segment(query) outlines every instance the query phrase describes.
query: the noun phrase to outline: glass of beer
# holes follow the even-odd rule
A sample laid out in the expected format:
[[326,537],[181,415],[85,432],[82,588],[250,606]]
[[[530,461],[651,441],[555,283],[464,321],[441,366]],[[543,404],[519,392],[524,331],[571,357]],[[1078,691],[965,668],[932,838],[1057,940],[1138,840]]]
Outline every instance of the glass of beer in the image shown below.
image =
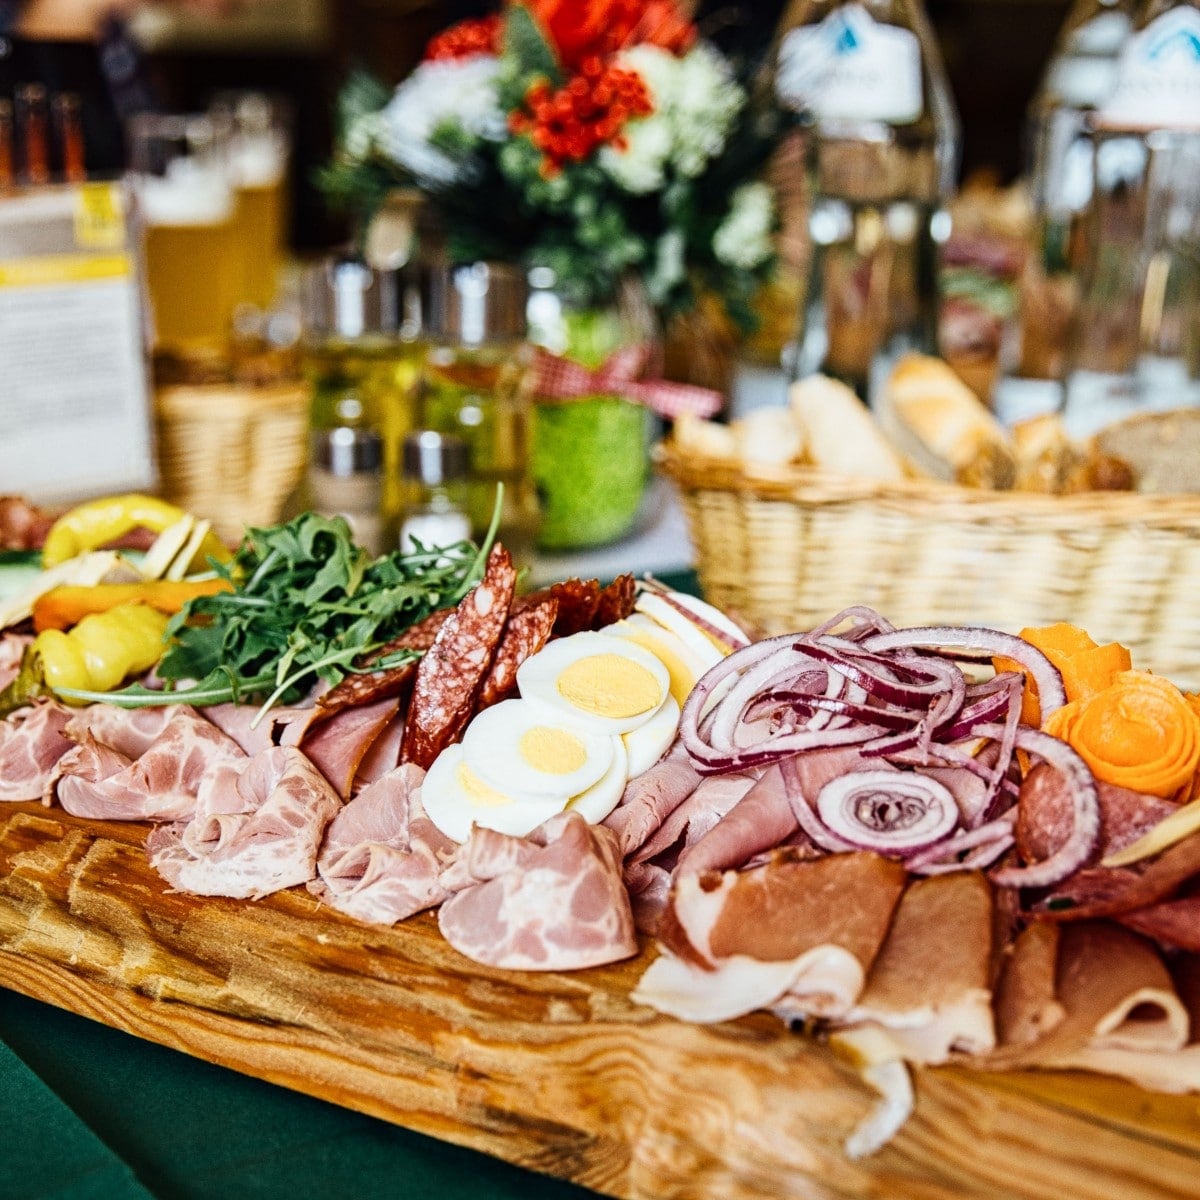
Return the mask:
[[219,119],[229,123],[231,132],[230,161],[235,193],[235,238],[241,271],[238,301],[266,311],[276,300],[287,237],[287,178],[291,139],[288,111],[282,100],[254,91],[218,93],[209,110]]
[[234,239],[234,194],[229,168],[229,126],[209,115],[141,114],[130,122],[130,181],[140,225],[154,351],[187,357],[221,352],[227,347],[239,280],[239,267]]

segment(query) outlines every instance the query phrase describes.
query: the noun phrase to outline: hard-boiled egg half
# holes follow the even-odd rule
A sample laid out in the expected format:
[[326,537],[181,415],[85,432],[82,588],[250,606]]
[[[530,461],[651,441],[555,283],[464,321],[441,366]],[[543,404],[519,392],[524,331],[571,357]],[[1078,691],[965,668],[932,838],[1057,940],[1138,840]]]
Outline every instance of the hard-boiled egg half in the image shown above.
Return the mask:
[[[445,750],[430,768],[422,787],[422,803],[432,822],[450,838],[465,842],[474,824],[521,837],[569,806],[597,824],[618,804],[628,781],[654,765],[670,747],[677,733],[681,705],[699,677],[729,651],[671,604],[650,605],[651,612],[638,613],[599,632],[584,632],[554,640],[524,662],[516,674],[521,699],[502,702],[478,714],[468,725],[461,743]],[[701,623],[717,626],[704,612]],[[704,605],[724,623],[724,616]]]

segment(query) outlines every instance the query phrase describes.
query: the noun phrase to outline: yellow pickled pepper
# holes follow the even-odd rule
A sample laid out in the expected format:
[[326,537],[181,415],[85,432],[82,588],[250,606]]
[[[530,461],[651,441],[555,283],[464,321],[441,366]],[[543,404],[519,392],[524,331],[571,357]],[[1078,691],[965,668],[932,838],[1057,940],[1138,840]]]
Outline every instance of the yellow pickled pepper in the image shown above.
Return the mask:
[[148,670],[158,662],[165,649],[163,638],[170,617],[144,604],[132,603],[86,616],[68,632],[52,629],[39,633],[33,644],[34,653],[40,658],[45,679],[51,690],[69,689],[93,691],[110,691],[130,676]]

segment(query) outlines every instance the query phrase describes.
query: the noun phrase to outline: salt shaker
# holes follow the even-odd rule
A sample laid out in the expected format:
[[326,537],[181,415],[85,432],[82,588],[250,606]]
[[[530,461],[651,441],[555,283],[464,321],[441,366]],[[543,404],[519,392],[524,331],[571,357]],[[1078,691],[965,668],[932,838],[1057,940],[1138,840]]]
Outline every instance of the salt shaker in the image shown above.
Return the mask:
[[313,510],[327,516],[341,516],[346,519],[356,542],[375,555],[381,554],[383,524],[381,512],[383,445],[379,433],[373,429],[341,427],[313,431],[312,450],[307,479],[309,497]]
[[411,553],[417,549],[415,542],[426,548],[450,546],[471,538],[471,522],[463,504],[469,470],[468,444],[458,437],[429,430],[423,430],[408,434],[403,442],[402,459],[403,473],[414,493],[413,503],[408,507],[399,535],[399,548],[404,553]]

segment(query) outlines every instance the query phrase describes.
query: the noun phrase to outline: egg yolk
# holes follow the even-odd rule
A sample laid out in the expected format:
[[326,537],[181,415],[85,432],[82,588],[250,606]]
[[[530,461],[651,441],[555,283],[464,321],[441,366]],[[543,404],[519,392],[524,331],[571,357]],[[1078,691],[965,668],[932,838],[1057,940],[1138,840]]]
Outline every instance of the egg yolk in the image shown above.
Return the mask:
[[687,699],[696,681],[695,673],[686,663],[667,643],[640,630],[636,630],[625,635],[632,641],[658,658],[668,670],[670,681],[670,693],[681,707]]
[[593,655],[576,660],[561,672],[557,680],[558,693],[568,702],[580,710],[598,716],[615,719],[624,719],[641,715],[658,707],[663,699],[658,680],[647,668],[618,653]]
[[511,798],[493,789],[472,772],[465,763],[461,763],[457,770],[458,782],[472,807],[496,807],[513,803]]
[[583,767],[587,761],[587,751],[582,742],[566,730],[539,726],[527,730],[521,736],[518,743],[518,751],[524,761],[538,772],[554,775],[564,775],[573,773]]

